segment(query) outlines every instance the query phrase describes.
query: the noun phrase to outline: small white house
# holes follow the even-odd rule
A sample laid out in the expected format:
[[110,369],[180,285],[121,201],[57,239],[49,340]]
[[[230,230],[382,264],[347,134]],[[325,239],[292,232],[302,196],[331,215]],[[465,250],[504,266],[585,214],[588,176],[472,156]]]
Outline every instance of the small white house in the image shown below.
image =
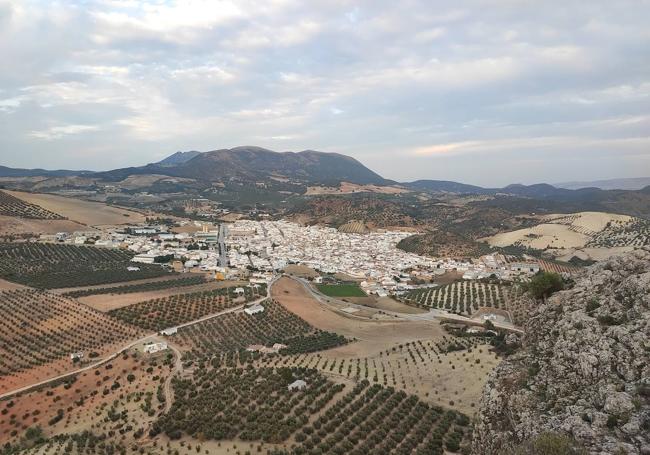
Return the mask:
[[127,271],[133,272],[136,271],[140,271],[140,268],[138,267],[133,266],[129,266],[128,268],[127,266]]
[[78,360],[82,360],[84,358],[84,354],[85,353],[81,352],[70,353],[70,358],[73,362]]
[[168,347],[167,343],[163,342],[158,342],[156,343],[149,343],[144,346],[144,352],[150,354],[151,354],[166,350],[168,349]]
[[243,295],[245,292],[244,288],[240,287],[237,287],[234,291],[234,293],[239,295]]
[[138,254],[131,259],[132,262],[137,262],[149,264],[153,264],[155,260],[156,256],[157,255],[146,253],[141,253],[143,254]]
[[250,307],[244,309],[244,312],[249,315],[252,315],[263,312],[264,311],[264,307],[258,304],[259,305],[254,305]]
[[170,336],[175,334],[178,332],[178,328],[176,327],[173,327],[162,330],[160,333],[162,335]]
[[304,380],[299,379],[288,385],[288,389],[289,391],[302,390],[306,388],[307,384]]

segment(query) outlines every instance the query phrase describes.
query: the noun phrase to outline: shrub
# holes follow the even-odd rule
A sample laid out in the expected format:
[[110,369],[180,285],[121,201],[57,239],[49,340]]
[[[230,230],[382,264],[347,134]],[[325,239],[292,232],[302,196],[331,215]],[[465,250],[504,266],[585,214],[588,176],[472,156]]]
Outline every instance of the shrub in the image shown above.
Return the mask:
[[548,432],[540,434],[536,437],[521,444],[505,452],[508,455],[585,455],[588,453],[583,449],[572,439],[566,435]]
[[548,298],[555,292],[562,290],[564,287],[564,283],[562,278],[559,274],[551,272],[540,272],[534,276],[528,284],[528,291],[537,299]]

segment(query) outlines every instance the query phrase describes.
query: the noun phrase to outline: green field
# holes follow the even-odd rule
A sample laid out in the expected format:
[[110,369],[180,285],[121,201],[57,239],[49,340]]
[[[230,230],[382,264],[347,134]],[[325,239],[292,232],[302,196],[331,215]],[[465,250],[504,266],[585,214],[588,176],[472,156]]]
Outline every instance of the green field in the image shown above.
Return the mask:
[[365,297],[367,296],[363,290],[356,285],[348,284],[343,284],[341,285],[317,285],[318,290],[322,293],[328,296],[333,297]]

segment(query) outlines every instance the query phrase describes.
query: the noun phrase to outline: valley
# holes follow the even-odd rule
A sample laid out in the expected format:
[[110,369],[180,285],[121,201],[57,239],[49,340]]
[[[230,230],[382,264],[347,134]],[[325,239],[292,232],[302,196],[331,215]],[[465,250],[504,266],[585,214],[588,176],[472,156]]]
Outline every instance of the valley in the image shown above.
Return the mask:
[[[468,453],[489,427],[485,392],[517,354],[547,296],[571,286],[589,270],[584,266],[624,253],[639,254],[649,246],[648,219],[628,213],[606,212],[593,195],[577,200],[567,190],[514,186],[504,192],[448,182],[396,183],[366,171],[360,163],[321,153],[281,154],[254,148],[178,155],[148,166],[78,176],[6,177],[0,199],[3,226],[0,262],[1,289],[0,440],[6,454],[113,453],[221,454],[412,453]],[[227,174],[208,174],[217,163],[230,169]],[[600,315],[603,324],[623,322]],[[332,165],[319,174],[314,169]],[[344,166],[347,173],[334,177]]]

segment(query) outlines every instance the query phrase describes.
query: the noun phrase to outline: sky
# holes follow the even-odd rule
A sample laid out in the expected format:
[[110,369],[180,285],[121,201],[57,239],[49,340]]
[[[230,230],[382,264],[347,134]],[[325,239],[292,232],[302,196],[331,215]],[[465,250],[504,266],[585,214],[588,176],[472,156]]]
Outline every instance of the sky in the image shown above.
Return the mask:
[[202,0],[169,1],[95,0],[63,1],[0,0],[0,166],[103,170],[155,162],[176,151],[206,151],[252,144],[278,151],[317,150],[351,155],[385,177],[397,180],[442,179],[491,186],[497,185],[650,176],[650,0],[534,1],[294,0],[238,1]]

